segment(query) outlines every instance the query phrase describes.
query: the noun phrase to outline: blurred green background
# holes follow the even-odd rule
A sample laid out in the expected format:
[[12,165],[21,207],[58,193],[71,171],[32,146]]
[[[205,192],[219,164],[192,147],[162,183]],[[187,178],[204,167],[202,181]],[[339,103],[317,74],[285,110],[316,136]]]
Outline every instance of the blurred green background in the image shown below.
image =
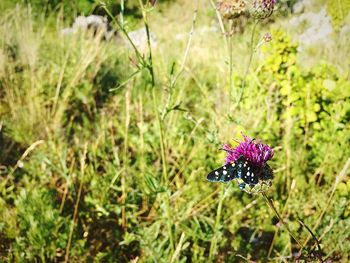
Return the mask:
[[[294,261],[299,248],[261,196],[242,193],[233,181],[222,195],[225,185],[206,182],[206,174],[224,162],[224,153],[218,150],[223,143],[233,143],[242,139],[241,133],[260,139],[275,149],[275,155],[270,164],[275,174],[273,185],[267,193],[291,230],[308,251],[315,249],[315,242],[300,220],[310,228],[320,241],[323,259],[335,262],[350,261],[350,184],[349,180],[350,150],[350,54],[350,1],[329,0],[279,1],[273,16],[258,24],[255,38],[258,43],[266,33],[272,33],[272,41],[257,46],[239,105],[235,106],[248,61],[253,20],[246,14],[234,21],[233,48],[233,97],[230,98],[229,53],[212,0],[159,0],[154,7],[144,7],[152,37],[152,66],[149,60],[146,34],[134,32],[145,26],[139,0],[119,1],[18,1],[2,0],[0,6],[0,261],[11,262],[279,262]],[[77,16],[87,16],[92,14],[103,16],[108,20],[108,37],[104,32],[71,28]],[[124,35],[129,32],[141,53],[136,54]],[[154,84],[150,74],[152,67],[154,75]]]

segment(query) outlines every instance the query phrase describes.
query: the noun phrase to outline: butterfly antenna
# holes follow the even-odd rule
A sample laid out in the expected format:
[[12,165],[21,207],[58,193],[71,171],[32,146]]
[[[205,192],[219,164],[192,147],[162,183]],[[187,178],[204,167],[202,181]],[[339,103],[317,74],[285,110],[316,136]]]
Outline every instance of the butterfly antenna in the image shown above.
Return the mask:
[[232,140],[237,143],[240,144],[240,141],[237,139],[233,138]]
[[231,153],[235,152],[232,150],[225,149],[223,148],[219,148],[219,150],[221,150]]

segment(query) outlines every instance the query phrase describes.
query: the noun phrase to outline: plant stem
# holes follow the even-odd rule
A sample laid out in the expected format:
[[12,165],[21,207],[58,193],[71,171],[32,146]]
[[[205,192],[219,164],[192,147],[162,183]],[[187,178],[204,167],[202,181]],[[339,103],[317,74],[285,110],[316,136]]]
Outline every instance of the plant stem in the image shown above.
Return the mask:
[[[292,193],[295,186],[295,180],[293,180],[292,185],[289,191],[289,193],[283,208],[282,211],[282,216],[284,215],[287,205],[290,199]],[[277,235],[278,231],[278,228],[276,228],[272,241],[270,245],[270,247],[268,251],[268,258],[269,258],[272,252]]]
[[[159,112],[157,109],[157,106],[155,94],[155,89],[152,89],[152,94],[154,106],[154,108],[156,115],[158,125],[160,140],[161,155],[162,163],[162,168],[163,180],[164,186],[165,184],[168,189],[168,182],[169,182],[167,169],[167,165],[165,153],[165,149],[163,132],[162,123]],[[170,243],[170,247],[172,254],[174,251],[174,242],[172,230],[172,222],[170,206],[170,197],[168,191],[164,194],[166,194],[165,201],[165,210],[167,221],[167,225]]]
[[121,0],[120,3],[121,10],[120,15],[120,22],[123,27],[124,27],[124,0]]
[[300,247],[301,248],[303,248],[302,244],[299,241],[294,235],[291,231],[289,227],[284,221],[278,212],[274,205],[272,200],[268,198],[265,192],[262,192],[262,194],[269,207],[273,210],[277,217],[280,221],[285,227],[290,235],[296,242]]
[[139,0],[142,12],[143,20],[145,27],[147,39],[147,42],[149,54],[147,66],[148,71],[149,70],[151,77],[152,87],[156,86],[155,85],[155,78],[153,66],[153,61],[151,44],[151,40],[149,28],[148,23],[148,19],[147,12],[144,7],[142,0]]
[[235,109],[238,107],[241,100],[243,96],[244,91],[246,84],[247,77],[251,66],[252,61],[255,51],[254,42],[256,30],[258,24],[258,20],[257,19],[254,23],[251,36],[250,45],[250,53],[248,63],[246,69],[244,73],[243,79],[241,85],[240,91],[238,99],[234,108]]
[[105,5],[102,5],[102,7],[106,12],[107,14],[118,27],[122,32],[127,39],[128,41],[131,45],[134,50],[137,57],[139,61],[144,62],[144,59],[140,52],[137,48],[135,44],[130,37],[127,31],[122,23],[116,19]]
[[217,234],[219,229],[221,217],[223,201],[224,201],[225,197],[226,188],[224,186],[220,186],[222,187],[220,194],[220,197],[217,209],[216,219],[214,229],[214,237],[213,237],[210,245],[209,258],[209,262],[211,262],[213,261],[213,257],[216,251],[217,239]]
[[81,197],[81,194],[84,181],[85,168],[87,151],[87,144],[85,144],[84,149],[83,155],[81,156],[80,163],[81,170],[80,173],[81,173],[80,178],[80,183],[77,195],[77,198],[74,207],[73,218],[71,224],[70,230],[66,247],[65,259],[64,261],[65,263],[69,262],[69,256],[72,238],[73,237],[74,229],[75,224],[78,217],[78,210]]
[[123,173],[121,179],[122,197],[121,199],[123,204],[122,209],[122,226],[125,230],[127,227],[126,206],[127,193],[126,188],[126,179],[128,172],[128,159],[129,161],[128,154],[128,136],[130,121],[130,89],[127,89],[126,93],[125,94],[125,110],[126,114],[125,119],[125,130],[124,145],[123,162],[124,170],[123,168]]
[[233,31],[233,22],[234,21],[230,20],[229,33],[228,31],[229,37],[229,75],[229,95],[230,93],[229,99],[230,97],[229,103],[231,106],[231,101],[233,100],[232,96],[234,87],[233,86]]
[[[164,184],[168,190],[168,186],[169,181],[168,177],[166,157],[165,152],[165,147],[163,129],[162,123],[159,111],[158,112],[155,93],[155,87],[156,85],[155,80],[155,76],[153,66],[153,61],[150,34],[148,23],[147,12],[144,7],[142,0],[139,0],[140,6],[142,10],[143,19],[146,31],[148,48],[149,54],[147,66],[151,77],[152,93],[154,108],[157,120],[159,132],[161,153],[162,165],[162,171]],[[169,191],[166,191],[165,202],[164,200],[165,207],[165,211],[167,220],[167,224],[170,246],[171,255],[173,254],[175,249],[174,245],[174,241],[172,229],[172,225],[173,225],[172,221],[170,205],[170,195]]]
[[[323,217],[328,210],[333,198],[338,185],[346,175],[346,173],[350,167],[350,159],[349,157],[347,161],[340,172],[337,176],[331,192],[326,203],[326,204],[318,217],[317,221],[316,222],[311,231],[315,231],[319,225],[322,221]],[[304,246],[306,245],[310,238],[310,236],[308,236],[304,242],[303,244]]]
[[189,36],[186,47],[184,55],[182,61],[180,69],[176,75],[171,82],[171,88],[175,87],[177,81],[180,76],[184,71],[185,69],[186,63],[189,53],[191,45],[194,32],[197,19],[198,9],[198,0],[196,2],[196,8],[195,8],[192,22],[192,26],[190,31]]
[[229,47],[227,39],[228,38],[226,32],[225,28],[224,23],[223,21],[220,13],[216,7],[216,6],[213,0],[210,0],[210,2],[212,6],[212,7],[215,11],[220,27],[221,31],[224,36],[224,39],[225,45],[227,49],[228,51],[229,49]]

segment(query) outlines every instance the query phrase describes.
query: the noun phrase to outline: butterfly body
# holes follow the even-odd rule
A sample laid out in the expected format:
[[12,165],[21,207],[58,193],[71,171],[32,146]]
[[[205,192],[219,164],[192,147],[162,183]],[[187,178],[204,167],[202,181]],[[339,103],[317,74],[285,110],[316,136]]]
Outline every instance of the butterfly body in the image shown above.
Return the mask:
[[250,190],[254,188],[257,190],[265,188],[265,186],[270,186],[270,181],[273,176],[272,170],[267,164],[263,167],[256,165],[247,159],[242,156],[234,162],[226,164],[214,170],[207,175],[207,180],[213,182],[220,182],[227,183],[233,180],[236,180],[240,189],[243,190]]

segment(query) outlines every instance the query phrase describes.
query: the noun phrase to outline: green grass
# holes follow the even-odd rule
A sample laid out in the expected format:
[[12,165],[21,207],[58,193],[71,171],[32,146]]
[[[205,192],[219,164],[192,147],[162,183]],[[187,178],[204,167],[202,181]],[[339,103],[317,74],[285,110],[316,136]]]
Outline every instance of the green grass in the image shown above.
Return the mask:
[[[275,155],[270,164],[275,172],[274,185],[267,193],[285,223],[309,252],[315,247],[315,241],[298,220],[310,228],[321,244],[324,259],[346,262],[350,254],[349,237],[350,220],[349,145],[350,94],[349,69],[345,66],[350,60],[347,50],[349,39],[342,38],[336,51],[319,46],[311,52],[298,51],[292,35],[297,29],[284,28],[285,20],[281,16],[257,28],[257,40],[266,32],[272,32],[274,40],[258,49],[249,72],[243,98],[233,112],[229,92],[229,58],[223,36],[219,31],[212,32],[206,28],[219,25],[210,1],[200,2],[195,18],[195,1],[181,1],[161,3],[147,15],[150,29],[157,37],[157,46],[152,49],[154,84],[148,67],[138,64],[135,54],[127,45],[83,34],[63,38],[58,33],[68,22],[63,18],[71,16],[56,8],[45,16],[23,5],[7,9],[2,15],[0,26],[0,260],[6,262],[53,262],[57,261],[86,262],[239,262],[245,260],[287,262],[300,248],[260,195],[250,195],[240,190],[233,181],[230,185],[213,184],[205,180],[207,173],[223,163],[224,153],[218,150],[222,144],[241,139],[241,132],[264,141],[274,148]],[[249,44],[252,24],[248,21],[243,32],[233,35],[233,94],[238,95],[249,54]],[[125,16],[126,21],[142,26],[143,19]],[[195,31],[186,54],[186,49],[193,24]],[[141,62],[149,62],[147,52]]]

